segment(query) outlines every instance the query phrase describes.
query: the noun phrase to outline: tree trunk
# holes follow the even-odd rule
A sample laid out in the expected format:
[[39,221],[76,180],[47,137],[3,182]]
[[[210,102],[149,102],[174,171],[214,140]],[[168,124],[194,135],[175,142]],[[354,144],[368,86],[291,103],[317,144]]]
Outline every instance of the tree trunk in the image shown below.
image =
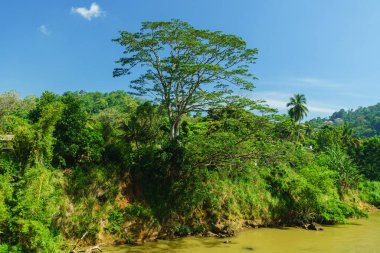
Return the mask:
[[173,140],[174,140],[179,136],[180,126],[182,116],[178,116],[178,118],[173,121],[172,122],[174,123],[171,123],[170,130],[170,139]]
[[297,127],[297,144],[298,144],[300,137],[300,122],[299,120]]
[[174,124],[171,124],[170,129],[170,139],[173,140],[176,138],[175,129]]

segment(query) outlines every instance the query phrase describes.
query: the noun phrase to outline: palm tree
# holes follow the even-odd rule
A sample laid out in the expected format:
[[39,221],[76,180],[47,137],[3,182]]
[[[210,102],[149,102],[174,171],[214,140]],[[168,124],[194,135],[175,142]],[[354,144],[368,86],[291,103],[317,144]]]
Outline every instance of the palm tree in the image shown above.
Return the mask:
[[289,108],[288,113],[292,120],[294,124],[298,123],[298,128],[297,141],[298,143],[300,131],[299,126],[301,122],[302,119],[307,115],[308,111],[308,109],[306,105],[306,98],[304,94],[295,94],[292,98],[291,96],[289,103],[287,103],[287,107]]

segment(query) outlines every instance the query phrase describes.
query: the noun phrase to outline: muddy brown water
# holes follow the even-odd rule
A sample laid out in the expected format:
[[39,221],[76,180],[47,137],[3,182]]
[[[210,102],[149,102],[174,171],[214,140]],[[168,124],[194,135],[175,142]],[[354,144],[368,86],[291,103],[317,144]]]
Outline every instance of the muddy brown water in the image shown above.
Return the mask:
[[208,238],[200,238],[190,237],[172,240],[160,240],[157,242],[150,242],[140,246],[123,246],[103,247],[103,252],[118,253],[175,253],[179,252],[206,253],[236,253],[240,252],[267,253],[359,253],[380,253],[380,212],[372,214],[368,219],[351,220],[349,224],[330,226],[325,226],[323,231],[310,231],[294,228],[270,228],[248,229],[239,233],[236,237],[227,239],[232,242],[225,244],[226,239]]

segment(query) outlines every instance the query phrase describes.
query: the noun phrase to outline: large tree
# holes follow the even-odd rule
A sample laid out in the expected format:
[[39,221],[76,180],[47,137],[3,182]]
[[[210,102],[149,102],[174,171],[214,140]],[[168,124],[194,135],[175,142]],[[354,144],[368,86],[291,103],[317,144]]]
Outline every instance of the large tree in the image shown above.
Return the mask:
[[131,82],[131,88],[135,91],[134,94],[146,97],[151,96],[153,101],[158,102],[166,109],[170,124],[170,138],[174,139],[179,136],[179,127],[183,116],[190,112],[203,110],[220,105],[225,105],[238,97],[232,95],[232,85],[251,91],[254,87],[252,82],[254,78],[249,72],[250,65],[254,64],[257,49],[250,49],[242,38],[217,31],[196,29],[189,24],[179,20],[172,20],[168,22],[143,22],[140,32],[133,33],[126,31],[120,31],[120,37],[114,40],[124,47],[124,56],[117,61],[122,67],[115,68],[113,73],[114,77],[131,74],[131,69],[137,66],[142,67],[138,71],[141,75]]

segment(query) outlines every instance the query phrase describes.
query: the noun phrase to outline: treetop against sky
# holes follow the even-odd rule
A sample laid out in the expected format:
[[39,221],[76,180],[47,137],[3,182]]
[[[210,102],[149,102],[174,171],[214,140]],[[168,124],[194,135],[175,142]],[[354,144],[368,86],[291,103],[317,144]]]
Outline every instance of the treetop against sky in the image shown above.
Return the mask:
[[111,41],[123,30],[137,32],[144,21],[156,21],[178,19],[188,22],[196,28],[236,35],[242,37],[250,48],[259,48],[257,63],[250,67],[250,72],[259,79],[255,81],[256,88],[253,93],[244,93],[245,96],[267,100],[268,104],[285,112],[288,100],[294,93],[303,93],[308,99],[309,117],[326,116],[341,108],[347,109],[379,103],[379,98],[373,94],[379,94],[380,68],[380,36],[378,29],[380,22],[380,2],[374,0],[365,2],[350,0],[328,1],[279,0],[259,1],[245,0],[229,1],[225,0],[191,1],[164,0],[128,1],[123,0],[101,1],[49,1],[45,0],[25,1],[2,1],[0,7],[3,13],[0,17],[2,28],[2,36],[0,42],[0,92],[17,89],[23,96],[31,94],[39,95],[43,90],[49,90],[59,93],[69,90],[92,90],[108,91],[120,89],[128,89],[129,81],[135,77],[112,78],[112,71],[116,66],[115,61],[120,58],[123,50]]

